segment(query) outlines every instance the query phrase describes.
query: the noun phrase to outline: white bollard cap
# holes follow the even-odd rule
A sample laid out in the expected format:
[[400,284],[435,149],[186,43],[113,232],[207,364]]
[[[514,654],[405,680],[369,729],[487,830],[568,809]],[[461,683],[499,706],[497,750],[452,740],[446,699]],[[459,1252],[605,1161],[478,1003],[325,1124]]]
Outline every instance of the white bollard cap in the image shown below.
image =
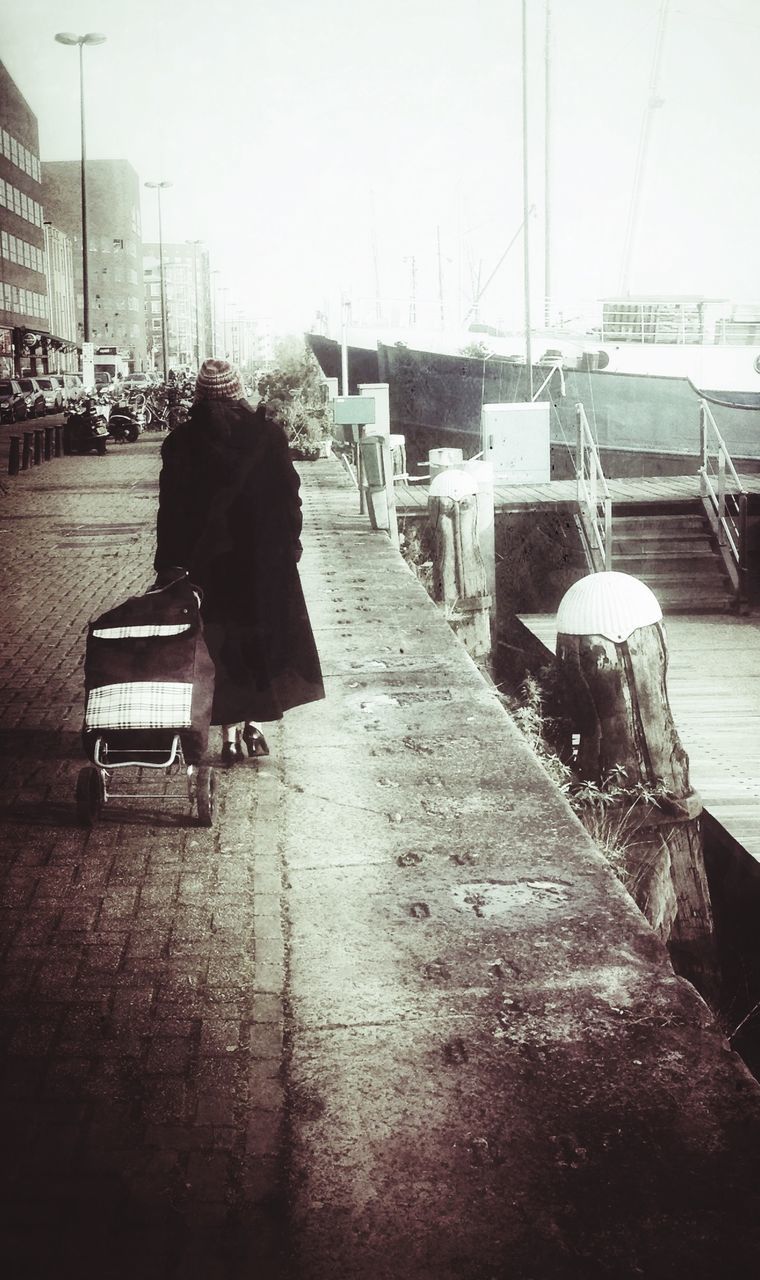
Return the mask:
[[643,582],[628,574],[611,571],[588,575],[571,586],[561,601],[557,615],[557,633],[568,635],[600,635],[615,643],[623,643],[638,628],[662,621],[662,611],[654,594]]
[[429,497],[446,498],[457,500],[477,495],[478,486],[476,477],[456,469],[449,468],[439,474],[432,480],[429,490]]

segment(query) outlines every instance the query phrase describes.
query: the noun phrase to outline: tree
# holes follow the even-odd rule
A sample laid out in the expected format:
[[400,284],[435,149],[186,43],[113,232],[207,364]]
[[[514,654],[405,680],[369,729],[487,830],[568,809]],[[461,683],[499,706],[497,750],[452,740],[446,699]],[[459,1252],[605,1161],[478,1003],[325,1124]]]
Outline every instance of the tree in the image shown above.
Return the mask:
[[302,339],[288,336],[276,344],[274,367],[262,375],[258,382],[258,391],[270,417],[281,425],[285,431],[295,455],[309,458],[319,456],[319,441],[330,435],[330,423],[327,410],[326,389],[317,361]]

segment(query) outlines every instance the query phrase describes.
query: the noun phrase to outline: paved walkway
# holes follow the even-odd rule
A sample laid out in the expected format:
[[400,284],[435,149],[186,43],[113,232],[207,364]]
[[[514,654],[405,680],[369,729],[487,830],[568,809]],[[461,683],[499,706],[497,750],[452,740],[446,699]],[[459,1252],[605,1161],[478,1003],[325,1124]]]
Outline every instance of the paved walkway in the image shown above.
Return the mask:
[[219,820],[211,831],[189,824],[181,805],[114,800],[91,834],[74,823],[73,786],[80,764],[83,632],[89,616],[151,582],[158,443],[146,438],[97,458],[62,458],[7,482],[2,517],[3,681],[0,748],[2,919],[0,1122],[4,1145],[0,1269],[9,1280],[328,1280],[502,1280],[618,1280],[753,1274],[760,1263],[760,1089],[728,1048],[696,993],[672,973],[664,952],[525,746],[495,696],[383,535],[369,531],[341,469],[331,460],[304,466],[306,524],[303,578],[326,674],[327,701],[293,712],[269,733],[273,756],[222,776]]

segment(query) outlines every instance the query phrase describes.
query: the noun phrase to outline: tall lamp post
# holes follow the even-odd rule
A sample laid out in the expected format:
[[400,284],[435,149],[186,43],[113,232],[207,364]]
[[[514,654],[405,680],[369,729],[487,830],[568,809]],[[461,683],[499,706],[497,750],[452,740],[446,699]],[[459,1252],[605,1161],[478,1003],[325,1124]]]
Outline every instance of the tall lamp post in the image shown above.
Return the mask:
[[197,260],[197,246],[203,242],[200,240],[186,241],[193,249],[193,272],[194,294],[195,326],[195,357],[196,369],[200,370],[200,331],[198,297]]
[[211,282],[212,329],[212,354],[216,353],[218,349],[217,320],[217,282],[214,278],[220,274],[220,269],[215,269],[210,272]]
[[159,273],[161,312],[163,380],[166,384],[168,380],[167,357],[167,331],[163,252],[161,194],[162,190],[172,186],[172,182],[166,181],[158,182],[145,182],[144,187],[157,190],[159,242]]
[[82,243],[83,297],[83,342],[90,342],[88,249],[87,230],[86,173],[86,147],[84,95],[83,49],[85,45],[98,45],[104,43],[108,37],[100,33],[90,32],[80,36],[69,32],[63,32],[55,34],[55,41],[70,46],[78,46],[79,54],[80,106],[81,146],[81,209]]
[[219,291],[222,295],[222,358],[227,359],[227,294],[229,291],[228,287],[222,287]]

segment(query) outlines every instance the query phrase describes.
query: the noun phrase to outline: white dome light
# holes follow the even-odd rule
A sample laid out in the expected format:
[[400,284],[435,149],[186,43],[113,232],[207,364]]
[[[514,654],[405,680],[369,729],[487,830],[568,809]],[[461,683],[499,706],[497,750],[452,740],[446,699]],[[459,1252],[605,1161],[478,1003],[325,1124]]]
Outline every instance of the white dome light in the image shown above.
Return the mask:
[[557,633],[568,635],[600,635],[615,643],[623,643],[638,628],[662,621],[662,611],[654,593],[643,583],[632,575],[616,572],[600,572],[585,577],[577,582],[567,591],[560,604],[557,616]]

